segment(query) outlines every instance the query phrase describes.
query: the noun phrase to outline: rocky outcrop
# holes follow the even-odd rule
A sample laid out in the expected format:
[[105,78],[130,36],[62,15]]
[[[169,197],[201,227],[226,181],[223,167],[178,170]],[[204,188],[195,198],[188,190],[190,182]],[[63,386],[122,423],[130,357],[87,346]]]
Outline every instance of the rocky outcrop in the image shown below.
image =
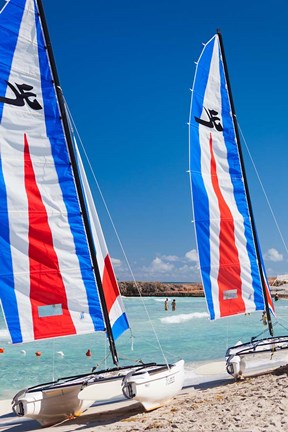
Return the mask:
[[139,292],[143,296],[157,296],[161,297],[165,296],[170,297],[178,297],[182,296],[191,297],[203,297],[204,295],[202,285],[201,283],[174,283],[152,282],[119,282],[120,291],[123,296],[140,296]]
[[[122,295],[127,297],[138,296],[140,292],[142,296],[175,297],[204,297],[204,294],[202,284],[200,282],[184,283],[176,283],[154,282],[145,282],[137,281],[136,283],[132,281],[128,281],[124,282],[119,282],[119,285]],[[276,292],[280,298],[286,298],[288,295],[287,289],[284,290],[284,284],[279,282],[275,283],[275,278],[270,277],[269,280],[273,298]],[[281,290],[281,285],[283,285],[283,290]]]

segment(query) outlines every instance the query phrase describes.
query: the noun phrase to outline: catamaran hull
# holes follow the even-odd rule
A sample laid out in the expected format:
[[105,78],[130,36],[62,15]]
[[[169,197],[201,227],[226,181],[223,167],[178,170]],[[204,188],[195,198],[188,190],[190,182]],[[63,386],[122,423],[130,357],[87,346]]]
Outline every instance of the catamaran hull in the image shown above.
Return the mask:
[[226,368],[228,373],[237,379],[247,376],[268,372],[278,368],[288,363],[288,336],[283,336],[281,337],[274,337],[251,341],[252,342],[237,345],[228,349],[226,353]]
[[[177,394],[182,389],[184,380],[184,361],[182,360],[172,365],[155,365],[148,367],[143,367],[132,370],[123,377],[123,379],[114,382],[110,382],[110,387],[107,382],[100,393],[109,395],[121,393],[128,399],[132,399],[142,404],[146,411],[158,408]],[[99,384],[95,383],[84,388],[78,395],[79,399],[88,400],[96,398],[99,393]]]
[[49,426],[79,416],[95,403],[104,404],[122,398],[134,399],[142,404],[146,410],[156,409],[169,400],[181,390],[184,380],[184,360],[171,365],[157,365],[156,363],[118,368],[77,377],[63,378],[61,384],[59,381],[40,385],[18,392],[13,399],[13,410],[16,415],[30,418],[37,421],[43,426]]
[[[139,365],[112,369],[108,371],[100,371],[96,373],[76,377],[62,378],[61,383],[55,382],[43,384],[19,392],[13,397],[12,407],[15,414],[19,416],[24,416],[37,421],[43,426],[50,426],[59,422],[79,416],[90,407],[93,403],[104,403],[112,400],[116,398],[124,398],[122,390],[123,379],[128,373],[139,369]],[[147,367],[151,366],[152,364],[147,365]]]
[[182,389],[184,381],[184,360],[181,360],[172,365],[166,366],[157,366],[149,370],[145,370],[140,373],[130,373],[125,377],[123,385],[123,391],[127,398],[131,398],[141,403],[147,412],[148,411],[158,408],[170,400]]
[[90,407],[95,402],[92,400],[87,400],[83,401],[78,399],[78,394],[81,389],[81,384],[70,386],[62,386],[58,388],[40,391],[26,392],[19,393],[14,397],[13,404],[13,410],[16,415],[27,417],[37,421],[43,426],[49,426],[74,417],[78,416]]

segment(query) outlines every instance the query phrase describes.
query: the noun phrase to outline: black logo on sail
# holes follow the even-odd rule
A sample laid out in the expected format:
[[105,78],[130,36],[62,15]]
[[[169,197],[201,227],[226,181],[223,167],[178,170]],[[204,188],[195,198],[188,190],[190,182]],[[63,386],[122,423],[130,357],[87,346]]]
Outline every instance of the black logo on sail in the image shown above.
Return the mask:
[[32,86],[25,84],[19,84],[15,83],[15,86],[10,83],[7,81],[5,81],[10,88],[13,92],[15,96],[15,98],[0,97],[0,102],[3,102],[11,105],[18,106],[24,106],[26,102],[30,108],[34,110],[38,110],[42,109],[42,107],[39,103],[36,98],[36,94],[32,92],[33,88]]
[[208,118],[208,120],[204,120],[197,117],[195,117],[196,122],[205,126],[211,128],[215,127],[217,131],[221,132],[222,130],[223,132],[223,128],[220,122],[220,118],[218,116],[218,112],[212,109],[207,109],[204,107],[206,113]]

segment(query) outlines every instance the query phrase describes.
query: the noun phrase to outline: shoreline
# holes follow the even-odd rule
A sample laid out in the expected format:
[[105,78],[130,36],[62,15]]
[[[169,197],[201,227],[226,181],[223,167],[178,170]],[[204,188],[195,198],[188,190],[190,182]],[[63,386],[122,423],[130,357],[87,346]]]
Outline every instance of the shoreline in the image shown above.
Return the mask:
[[[179,394],[169,403],[155,411],[147,412],[137,403],[129,401],[123,401],[106,406],[92,406],[81,416],[46,429],[53,432],[74,432],[78,431],[95,432],[153,432],[189,431],[206,432],[214,431],[229,432],[235,431],[248,432],[263,432],[288,431],[288,420],[286,414],[288,406],[288,390],[287,385],[288,367],[284,366],[271,373],[248,378],[242,381],[236,381],[231,378],[218,380],[214,379],[203,383],[185,386]],[[18,432],[43,431],[37,422],[17,417],[12,414],[7,414],[0,417],[0,429],[4,431],[14,430]]]
[[204,293],[203,288],[201,283],[191,282],[193,283],[157,282],[146,282],[138,281],[135,283],[132,281],[119,282],[119,287],[122,295],[126,297],[139,297],[140,295],[143,297],[204,297]]
[[[150,282],[136,281],[136,284],[132,281],[119,281],[119,286],[122,296],[127,297],[148,297],[204,297],[204,290],[201,282],[182,282]],[[288,285],[283,283],[284,284],[273,285],[275,278],[269,278],[269,282],[271,290],[272,298],[277,293],[279,299],[288,299]]]

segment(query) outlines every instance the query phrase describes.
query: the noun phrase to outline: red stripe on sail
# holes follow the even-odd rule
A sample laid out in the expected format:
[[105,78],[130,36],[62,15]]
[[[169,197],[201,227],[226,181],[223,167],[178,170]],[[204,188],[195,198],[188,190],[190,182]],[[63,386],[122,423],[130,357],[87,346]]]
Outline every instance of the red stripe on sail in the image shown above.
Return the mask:
[[104,261],[104,266],[102,282],[108,312],[110,312],[111,309],[116,299],[120,294],[119,288],[115,276],[110,258],[108,254],[107,254]]
[[265,275],[262,266],[260,270],[262,273],[262,274],[264,282],[264,289],[266,293],[266,296],[269,308],[271,312],[276,317],[275,310],[271,294],[270,288]]
[[[220,316],[227,316],[245,312],[245,304],[242,297],[241,269],[238,252],[235,240],[235,229],[233,217],[228,205],[225,200],[221,191],[218,178],[215,157],[213,150],[212,134],[210,134],[211,171],[211,178],[214,191],[217,197],[220,214],[219,252],[219,269],[218,278],[219,296]],[[225,297],[225,291],[230,291],[235,290],[237,294],[235,298],[227,298],[227,292]]]
[[[66,293],[59,267],[58,259],[54,249],[52,235],[48,220],[47,214],[36,180],[32,162],[30,155],[28,142],[26,134],[24,136],[24,155],[25,187],[28,201],[29,233],[29,244],[30,296],[34,333],[34,338],[38,339],[75,334],[76,331],[68,309]],[[62,315],[44,316],[39,316],[40,311],[42,306],[51,306],[52,311],[55,306],[61,304],[62,310]]]
[[275,310],[273,302],[271,295],[271,293],[268,286],[265,281],[265,284],[264,289],[266,290],[266,294],[269,308],[270,308],[270,310],[273,314],[274,316],[275,314]]

